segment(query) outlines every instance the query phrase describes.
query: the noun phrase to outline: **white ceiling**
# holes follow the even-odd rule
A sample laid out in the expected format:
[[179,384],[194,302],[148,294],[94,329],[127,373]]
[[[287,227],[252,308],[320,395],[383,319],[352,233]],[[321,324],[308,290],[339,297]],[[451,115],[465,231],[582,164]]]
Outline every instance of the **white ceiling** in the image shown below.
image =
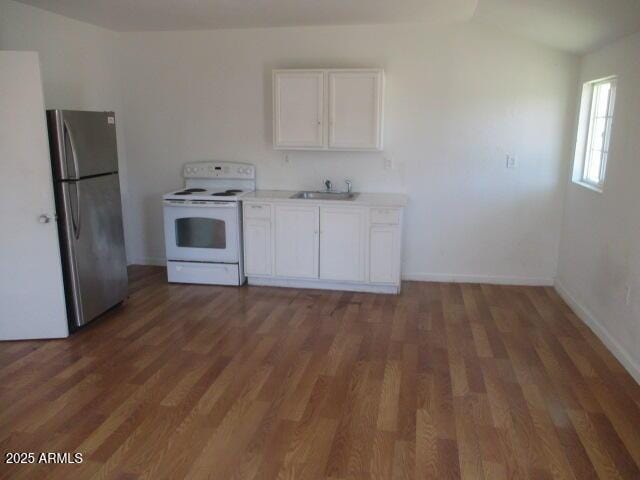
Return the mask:
[[623,36],[640,30],[640,0],[18,0],[24,3],[113,30],[121,31],[192,30],[205,29],[321,25],[374,24],[417,22],[466,21],[473,19],[570,52],[583,53]]
[[478,0],[18,0],[27,4],[118,31],[189,30],[203,29],[324,25],[371,24],[397,23],[436,20],[460,20],[471,17]]
[[640,0],[479,0],[474,18],[487,22],[542,43],[575,53],[585,53],[612,41],[640,30]]

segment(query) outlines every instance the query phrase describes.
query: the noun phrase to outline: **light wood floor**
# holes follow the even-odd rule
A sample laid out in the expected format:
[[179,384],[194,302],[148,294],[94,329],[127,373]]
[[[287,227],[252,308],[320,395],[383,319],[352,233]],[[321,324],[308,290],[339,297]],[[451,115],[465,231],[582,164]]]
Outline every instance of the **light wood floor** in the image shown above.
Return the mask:
[[121,308],[68,339],[55,341],[5,342],[0,345],[0,451],[82,452],[85,460],[81,465],[0,465],[0,478],[73,478],[364,479],[588,479],[640,479],[640,387],[550,288],[511,287],[407,282],[399,296],[252,287],[234,288],[166,284],[163,269],[148,267],[131,268],[131,297]]

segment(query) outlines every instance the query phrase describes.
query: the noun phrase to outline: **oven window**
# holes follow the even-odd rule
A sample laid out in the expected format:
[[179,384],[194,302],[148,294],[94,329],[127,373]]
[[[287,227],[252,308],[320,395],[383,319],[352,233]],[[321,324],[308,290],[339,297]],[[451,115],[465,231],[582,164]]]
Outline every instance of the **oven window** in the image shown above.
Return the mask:
[[224,220],[196,217],[175,219],[176,241],[176,245],[180,247],[226,249],[226,226]]

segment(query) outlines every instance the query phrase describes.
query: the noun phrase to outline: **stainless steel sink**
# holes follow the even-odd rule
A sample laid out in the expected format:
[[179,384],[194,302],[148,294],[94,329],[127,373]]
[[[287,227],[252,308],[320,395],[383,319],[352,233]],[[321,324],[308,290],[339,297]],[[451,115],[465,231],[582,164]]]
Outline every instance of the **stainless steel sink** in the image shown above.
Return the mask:
[[325,200],[338,200],[349,201],[355,199],[359,193],[349,192],[334,192],[312,191],[300,191],[289,198],[296,199]]

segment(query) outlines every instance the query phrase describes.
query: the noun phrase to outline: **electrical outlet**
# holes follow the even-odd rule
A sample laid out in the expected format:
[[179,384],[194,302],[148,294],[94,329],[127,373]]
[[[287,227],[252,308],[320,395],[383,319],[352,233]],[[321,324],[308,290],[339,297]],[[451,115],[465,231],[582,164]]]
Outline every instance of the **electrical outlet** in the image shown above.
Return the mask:
[[385,171],[386,170],[392,170],[393,168],[393,163],[391,159],[385,157],[384,159],[384,163],[383,163]]
[[284,162],[285,164],[289,164],[290,162],[290,157],[288,153],[287,152],[284,156]]
[[507,154],[506,157],[506,168],[511,169],[517,168],[518,163],[517,158],[517,157],[513,155]]

